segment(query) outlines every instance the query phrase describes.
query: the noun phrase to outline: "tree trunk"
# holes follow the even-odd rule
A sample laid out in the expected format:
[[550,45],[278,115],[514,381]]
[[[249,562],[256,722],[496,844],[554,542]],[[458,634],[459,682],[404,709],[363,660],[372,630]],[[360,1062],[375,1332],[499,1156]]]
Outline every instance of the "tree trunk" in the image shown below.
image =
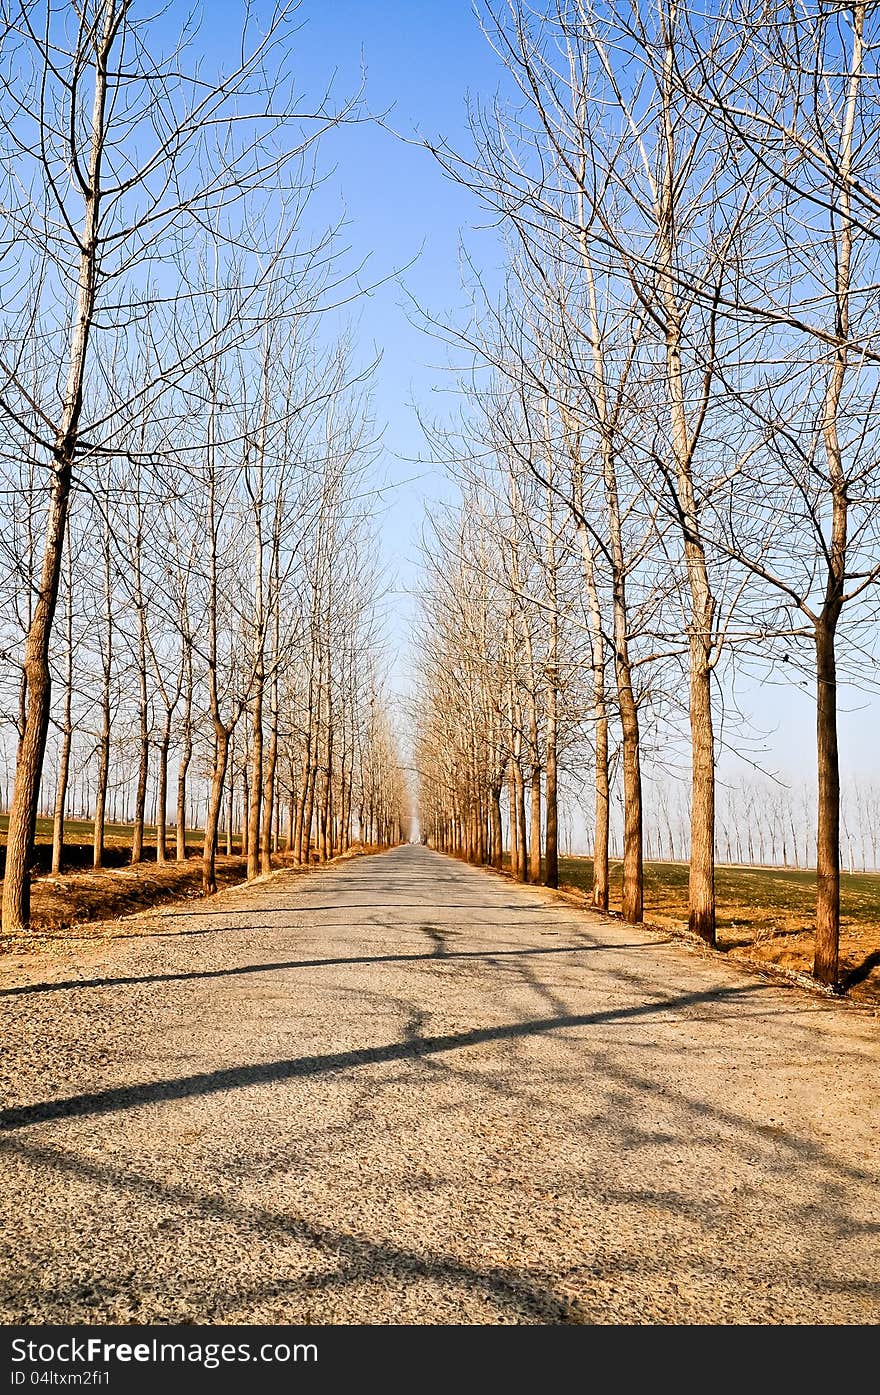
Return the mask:
[[67,643],[64,708],[62,724],[62,739],[55,799],[53,830],[52,872],[56,874],[61,871],[64,842],[64,822],[72,740],[73,642],[73,580],[68,537],[67,544],[68,565],[67,584],[66,639]]
[[526,847],[524,833],[524,808],[521,819],[522,797],[522,781],[520,761],[522,736],[518,718],[518,708],[514,688],[514,675],[515,653],[512,624],[508,622],[507,633],[508,679],[507,712],[510,752],[509,801],[511,856],[511,873],[519,881],[525,880]]
[[310,865],[311,857],[312,830],[314,811],[317,775],[317,768],[314,762],[310,765],[309,771],[306,803],[304,812],[302,836],[302,860],[306,865]]
[[544,394],[543,405],[547,481],[545,519],[546,546],[545,551],[545,572],[547,580],[548,622],[548,648],[545,675],[545,741],[546,747],[545,770],[546,823],[545,834],[545,885],[555,889],[558,885],[558,706],[559,622],[554,497],[552,484],[554,456],[549,394]]
[[635,699],[629,650],[628,615],[626,593],[626,571],[613,447],[609,441],[605,448],[604,476],[609,516],[614,637],[615,671],[622,739],[624,806],[624,839],[622,909],[624,921],[635,924],[643,921],[643,814],[640,760],[640,730],[638,706]]
[[294,852],[297,802],[292,782],[288,800],[288,817],[287,828],[286,851],[290,853]]
[[715,829],[715,759],[711,696],[711,670],[709,666],[707,648],[700,636],[691,634],[690,724],[692,747],[691,851],[689,881],[689,928],[708,944],[715,945],[714,833]]
[[500,804],[501,786],[494,786],[490,792],[490,819],[491,841],[491,865],[496,869],[501,869],[503,865],[503,829]]
[[[60,567],[60,549],[63,544],[66,492],[63,503],[56,503],[50,515],[50,527],[54,537],[47,542],[43,582],[26,644],[25,669],[28,691],[25,731],[18,750],[12,807],[8,824],[3,899],[3,932],[8,933],[29,927],[30,917],[30,864],[33,852],[40,782],[48,727],[51,698],[51,680],[48,659],[48,649]],[[56,547],[59,552],[56,566],[55,555]]]
[[192,707],[193,687],[191,649],[185,638],[183,642],[187,650],[185,659],[186,683],[183,725],[183,740],[178,767],[176,813],[176,860],[183,863],[186,859],[186,831],[187,825],[186,802],[186,786],[188,770],[192,755]]
[[308,791],[308,779],[310,759],[308,749],[307,749],[301,772],[300,790],[296,807],[296,819],[293,843],[294,861],[297,866],[303,862],[303,829]]
[[217,837],[228,754],[230,734],[229,730],[222,722],[214,721],[215,741],[215,756],[208,807],[206,816],[203,855],[202,887],[205,894],[212,894],[217,891],[216,868]]
[[867,5],[852,5],[852,50],[847,96],[841,130],[839,214],[840,222],[835,251],[835,299],[837,344],[823,404],[823,435],[831,499],[831,531],[824,604],[815,626],[817,685],[817,909],[813,975],[825,985],[836,986],[839,968],[840,892],[840,787],[837,728],[836,631],[844,601],[847,554],[849,485],[844,468],[839,422],[848,366],[852,256],[854,245],[850,183],[854,146],[854,134],[863,70],[863,36]]
[[248,813],[247,879],[251,880],[260,873],[260,844],[261,810],[263,779],[263,678],[261,670],[257,678],[255,694],[252,727],[252,762],[250,788],[250,805]]
[[609,847],[610,813],[609,746],[608,719],[605,707],[603,682],[600,688],[601,700],[595,723],[595,821],[593,855],[592,905],[598,909],[609,910]]
[[546,808],[544,885],[553,888],[558,886],[558,764],[557,750],[558,732],[558,617],[556,611],[555,557],[552,557],[552,578],[549,659],[545,694],[546,706],[545,738],[546,742],[545,791]]
[[320,860],[325,863],[332,854],[330,823],[332,814],[332,730],[330,724],[330,699],[328,688],[327,707],[327,732],[319,802],[319,844]]
[[518,833],[520,853],[520,863],[518,871],[518,878],[525,883],[527,879],[527,826],[525,792],[525,779],[518,759],[514,764],[516,792],[516,807],[515,814],[518,826]]
[[53,845],[51,869],[53,873],[60,873],[62,864],[64,841],[64,819],[72,740],[72,726],[68,709],[64,728],[56,789],[53,826]]
[[[93,867],[99,870],[103,865],[105,820],[110,761],[111,714],[110,707],[110,670],[108,662],[104,670],[101,708],[102,722],[98,748],[98,774],[93,827]],[[108,647],[111,639],[108,633]]]
[[250,842],[249,838],[250,824],[251,794],[246,766],[243,766],[241,786],[242,790],[242,808],[241,827],[242,857],[247,861],[249,857]]
[[[633,688],[628,642],[629,636],[626,585],[627,572],[617,475],[617,410],[609,404],[602,322],[586,224],[583,188],[578,195],[580,253],[587,285],[593,372],[592,397],[597,419],[601,451],[602,473],[608,524],[609,557],[611,569],[615,671],[622,736],[624,804],[624,840],[622,910],[625,921],[638,924],[643,918],[643,824],[639,716]],[[598,610],[592,549],[586,533],[585,518],[579,524],[585,535],[580,544],[590,555],[584,558],[597,614]],[[603,798],[604,811],[601,820],[606,840],[608,820],[607,777],[607,730],[606,726],[605,787]],[[583,506],[579,435],[576,439],[578,498]],[[600,625],[597,638],[602,643]]]
[[548,704],[552,705],[552,717],[548,711],[547,726],[547,746],[545,780],[545,802],[546,808],[544,885],[554,888],[558,886],[558,800],[557,777],[556,724],[556,694],[553,688],[552,695],[548,689]]
[[[690,725],[692,745],[692,784],[689,895],[689,928],[712,946],[715,942],[714,840],[715,836],[715,760],[712,710],[711,665],[715,603],[711,588],[692,468],[700,425],[692,436],[689,423],[683,357],[684,332],[679,301],[680,285],[676,272],[678,163],[674,119],[676,97],[673,34],[669,32],[664,49],[660,126],[663,160],[657,205],[658,272],[665,323],[665,380],[677,497],[690,597],[689,646],[690,680]],[[715,364],[709,360],[704,371],[711,373]]]
[[147,664],[145,634],[146,618],[142,604],[139,608],[140,617],[139,660],[139,760],[132,842],[131,862],[136,865],[143,859],[145,811],[149,754],[149,734],[147,684]]
[[278,744],[278,728],[276,708],[277,704],[273,701],[273,706],[269,745],[264,774],[263,797],[263,821],[260,851],[260,870],[264,875],[271,870],[271,845],[273,824],[276,804],[275,786]]
[[622,907],[623,919],[635,925],[643,920],[643,825],[639,717],[632,689],[628,657],[624,650],[625,660],[617,664],[617,681],[622,733],[624,804],[624,841]]
[[166,837],[166,818],[168,755],[170,740],[171,712],[166,710],[166,718],[158,749],[158,782],[156,816],[156,856],[157,864],[164,864],[167,858]]
[[595,821],[594,831],[592,903],[597,909],[607,910],[609,903],[609,838],[610,816],[609,743],[606,690],[605,686],[605,648],[592,549],[586,527],[582,521],[577,529],[587,591],[593,688],[593,711],[595,727]]
[[541,879],[541,768],[539,763],[532,763],[530,789],[529,857],[529,880],[534,883],[539,883]]
[[510,836],[510,864],[512,876],[521,880],[520,850],[519,841],[519,828],[517,814],[517,803],[516,782],[513,763],[512,761],[508,778],[508,793]]
[[837,985],[839,969],[840,879],[840,787],[837,728],[837,687],[834,625],[822,617],[815,630],[817,673],[817,763],[818,785],[817,818],[817,906],[813,972],[818,981],[829,986]]
[[5,934],[27,928],[30,920],[30,864],[32,859],[38,801],[51,704],[50,642],[62,567],[69,501],[83,395],[89,340],[94,317],[98,252],[98,231],[107,85],[107,63],[115,34],[116,0],[105,0],[101,40],[97,47],[83,231],[81,236],[77,294],[70,344],[67,378],[58,428],[54,439],[50,494],[39,588],[25,643],[24,664],[27,698],[24,728],[18,749],[12,803],[8,823],[1,926]]
[[183,863],[186,859],[186,837],[187,825],[186,802],[186,792],[187,772],[192,752],[191,743],[186,743],[182,750],[178,769],[176,815],[176,860]]

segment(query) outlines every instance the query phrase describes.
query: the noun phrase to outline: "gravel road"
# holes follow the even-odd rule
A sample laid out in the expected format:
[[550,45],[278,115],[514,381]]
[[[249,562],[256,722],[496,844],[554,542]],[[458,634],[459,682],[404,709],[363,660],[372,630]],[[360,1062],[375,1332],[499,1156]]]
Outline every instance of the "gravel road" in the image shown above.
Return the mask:
[[300,875],[284,871],[206,902],[122,921],[101,948],[7,962],[0,971],[3,1022],[2,1211],[4,1246],[0,1315],[5,1322],[543,1323],[548,1322],[868,1322],[880,1318],[879,1020],[863,1011],[767,981],[721,961],[413,846]]

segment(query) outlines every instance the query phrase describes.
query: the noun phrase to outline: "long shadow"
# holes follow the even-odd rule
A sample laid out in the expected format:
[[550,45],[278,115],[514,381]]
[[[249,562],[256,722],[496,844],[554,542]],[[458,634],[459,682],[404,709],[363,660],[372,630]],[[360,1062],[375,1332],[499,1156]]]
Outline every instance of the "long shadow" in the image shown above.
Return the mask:
[[[395,911],[407,909],[423,910],[427,907],[436,909],[436,896],[431,896],[422,901],[394,902],[377,901],[375,897],[361,902],[349,902],[317,905],[303,904],[292,906],[276,906],[268,904],[260,908],[260,915],[296,914],[342,910],[388,910]],[[527,913],[531,918],[537,906],[529,903],[508,903],[497,901],[488,903],[472,901],[460,902],[450,901],[444,898],[442,904],[444,910],[480,911],[485,910]],[[163,911],[157,918],[168,919],[202,917],[220,920],[235,916],[252,916],[256,913],[253,906],[237,908],[220,908],[209,910],[190,910],[174,912]],[[217,931],[207,933],[221,933],[224,927],[218,927]],[[410,893],[413,887],[409,885],[406,889]],[[560,911],[564,914],[565,907],[560,907]]]
[[436,949],[430,953],[397,954],[380,956],[333,957],[290,961],[273,961],[227,968],[111,978],[80,979],[17,986],[0,990],[0,997],[6,997],[82,989],[210,979],[298,969],[377,964],[434,961],[439,957],[463,960],[492,960],[497,958],[571,954],[580,954],[608,950],[652,948],[650,945],[606,945],[598,942],[585,945],[544,947],[512,950],[490,949],[479,951],[448,951]]
[[430,957],[455,958],[465,957],[460,954],[451,954],[447,947],[449,937],[448,933],[431,924],[424,924],[418,928],[426,934],[433,943],[435,947]]
[[[179,939],[223,933],[217,929],[206,928],[193,930],[148,930],[136,934],[126,932],[118,934],[100,934],[93,936],[84,935],[81,937],[98,946],[107,943],[123,940],[162,939],[162,938]],[[0,990],[1,996],[10,990]],[[270,926],[261,928],[274,928]]]
[[[289,1295],[314,1293],[362,1283],[371,1276],[385,1275],[394,1280],[429,1278],[502,1297],[523,1313],[549,1321],[582,1321],[554,1287],[557,1280],[549,1256],[546,1275],[507,1264],[473,1265],[453,1254],[415,1251],[383,1238],[373,1239],[355,1231],[333,1227],[301,1214],[288,1214],[260,1205],[151,1177],[13,1136],[0,1140],[0,1149],[35,1166],[64,1172],[94,1186],[103,1206],[108,1186],[155,1202],[177,1205],[186,1216],[193,1212],[241,1229],[244,1244],[253,1233],[286,1237],[314,1247],[336,1266],[324,1273],[307,1272],[290,1279],[274,1273],[267,1281],[265,1294],[277,1297],[281,1288]],[[847,1177],[868,1180],[865,1173],[852,1169],[811,1141],[779,1136],[774,1129],[672,1090],[671,1098],[698,1121],[702,1116],[743,1127],[753,1137],[792,1149],[795,1165],[829,1167]],[[597,1194],[602,1204],[649,1204],[673,1215],[697,1215],[704,1225],[717,1227],[725,1222],[725,1211],[712,1194],[688,1196],[675,1190],[620,1192],[613,1189]],[[825,1215],[842,1208],[835,1218],[841,1235],[853,1232],[847,1213],[845,1195],[821,1177],[815,1177],[816,1195],[822,1194],[821,1209],[812,1198],[794,1204],[790,1219],[802,1213],[806,1227],[814,1226],[818,1209]],[[818,1292],[876,1294],[878,1285],[871,1279],[840,1280],[817,1273],[798,1249],[792,1257],[804,1263],[791,1277],[795,1285],[811,1284]],[[701,1275],[722,1272],[741,1285],[752,1277],[730,1267],[714,1250],[678,1258]],[[602,1277],[614,1274],[655,1272],[648,1255],[633,1255],[628,1250],[603,1256]],[[600,1070],[630,1087],[655,1090],[657,1084],[606,1062]],[[231,1307],[258,1301],[265,1290],[261,1286],[229,1295]],[[668,1272],[669,1258],[657,1254],[656,1272]]]
[[531,965],[521,963],[518,967],[523,981],[528,985],[545,1006],[555,1013],[564,1014],[567,1006],[550,984],[543,981],[538,973],[534,972]]
[[13,1129],[60,1118],[101,1115],[146,1104],[200,1096],[295,1078],[308,1078],[370,1065],[418,1058],[498,1041],[524,1039],[555,1031],[636,1019],[700,1003],[739,999],[768,991],[764,984],[747,984],[724,988],[716,988],[600,1012],[559,1015],[433,1037],[413,1037],[381,1045],[322,1055],[233,1067],[165,1080],[128,1085],[10,1108],[0,1112],[0,1128]]
[[865,981],[870,975],[874,968],[880,966],[880,950],[876,950],[867,955],[861,964],[855,966],[840,978],[840,987],[845,991]]
[[[337,1268],[325,1274],[306,1274],[300,1279],[284,1282],[283,1287],[295,1292],[308,1292],[365,1281],[365,1276],[382,1274],[390,1278],[442,1280],[469,1290],[492,1294],[513,1304],[523,1316],[546,1321],[567,1322],[570,1305],[530,1275],[508,1266],[473,1267],[455,1256],[428,1252],[423,1255],[387,1241],[373,1240],[298,1216],[282,1215],[263,1206],[242,1206],[224,1197],[198,1191],[31,1144],[9,1140],[0,1142],[0,1147],[40,1167],[50,1167],[95,1185],[103,1195],[108,1186],[144,1197],[153,1204],[157,1200],[230,1224],[247,1234],[256,1229],[287,1241],[296,1240],[311,1246],[337,1263]],[[276,1278],[272,1290],[277,1293],[279,1284]]]

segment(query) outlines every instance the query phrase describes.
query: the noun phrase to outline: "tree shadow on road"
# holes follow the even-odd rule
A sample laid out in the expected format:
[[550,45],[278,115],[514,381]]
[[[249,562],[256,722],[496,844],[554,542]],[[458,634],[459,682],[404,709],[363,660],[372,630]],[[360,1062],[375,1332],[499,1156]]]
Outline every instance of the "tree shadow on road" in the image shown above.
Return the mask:
[[[332,1262],[326,1273],[304,1275],[294,1280],[275,1280],[262,1291],[268,1296],[278,1296],[279,1290],[303,1294],[338,1289],[376,1277],[407,1281],[424,1279],[494,1296],[502,1308],[529,1322],[564,1322],[572,1320],[568,1300],[553,1292],[549,1280],[503,1265],[476,1267],[452,1255],[416,1251],[385,1240],[376,1240],[306,1218],[282,1213],[260,1205],[247,1206],[221,1195],[212,1195],[56,1149],[17,1141],[0,1140],[0,1149],[12,1151],[34,1166],[59,1170],[92,1185],[103,1194],[107,1188],[135,1194],[150,1202],[172,1205],[248,1232],[285,1241],[298,1241],[318,1251]],[[260,1298],[259,1289],[226,1297],[237,1305]]]
[[[486,961],[496,958],[577,954],[606,950],[641,949],[649,946],[594,943],[585,944],[517,949],[490,949],[475,951],[455,951],[435,949],[432,953],[405,953],[385,955],[346,956],[284,961],[267,960],[259,963],[212,969],[204,969],[139,975],[51,981],[0,988],[0,998],[93,988],[102,989],[113,987],[234,977],[244,975],[329,967],[434,961],[441,956],[447,959]],[[446,938],[441,935],[434,943],[439,943]],[[258,930],[266,927],[249,927]]]
[[[444,979],[489,965],[504,972],[485,976],[485,1005],[504,1022],[435,1034],[419,998],[422,976],[388,976],[401,990],[371,995],[395,1014],[394,1041],[236,1066],[24,1103],[0,1114],[0,1147],[29,1165],[28,1186],[48,1168],[70,1175],[71,1194],[61,1193],[62,1220],[108,1217],[108,1188],[130,1197],[132,1206],[168,1207],[232,1229],[235,1244],[265,1241],[264,1283],[202,1264],[175,1295],[152,1276],[148,1257],[167,1258],[175,1242],[167,1235],[154,1236],[139,1272],[169,1321],[218,1319],[224,1310],[238,1316],[278,1297],[334,1296],[377,1280],[383,1289],[425,1282],[483,1297],[490,1317],[559,1323],[602,1319],[601,1285],[634,1273],[631,1294],[656,1295],[672,1273],[750,1293],[781,1273],[793,1292],[875,1294],[878,1286],[856,1271],[846,1278],[846,1251],[834,1244],[875,1228],[861,1213],[876,1179],[853,1158],[836,1156],[795,1122],[784,1130],[728,1103],[722,1078],[705,1098],[690,1071],[712,1070],[718,1036],[659,1031],[704,1019],[727,1024],[725,1047],[736,1050],[736,1027],[750,1014],[766,1022],[786,1012],[779,985],[752,980],[665,995],[653,974],[580,957],[608,949],[655,950],[658,942],[624,946],[593,942],[521,949],[455,950],[425,924],[431,952],[272,962],[188,973],[25,986],[32,993],[364,964],[422,964]],[[303,1152],[293,1163],[288,1135],[280,1130],[262,1158],[276,1156],[293,1211],[246,1201],[243,1180],[265,1196],[265,1165],[246,1171],[257,1137],[241,1136],[239,1158],[228,1156],[224,1122],[238,1092],[283,1081],[316,1081],[314,1090],[290,1093],[291,1109],[305,1096],[320,1129],[327,1116],[321,1082],[336,1072],[386,1126],[389,1175],[380,1179],[384,1194],[421,1185],[395,1147],[402,1127],[418,1138],[419,1117],[459,1112],[459,1134],[470,1138],[497,1098],[535,1169],[513,1181],[519,1211],[542,1205],[535,1184],[565,1175],[572,1179],[569,1200],[588,1237],[572,1263],[550,1247],[524,1253],[501,1239],[502,1263],[482,1263],[448,1225],[435,1249],[395,1233],[393,1215],[350,1204],[342,1224],[329,1224],[314,1198],[310,1218],[300,1185],[302,1169],[358,1148],[351,1112],[337,1127],[336,1150],[310,1152],[313,1135],[299,1135]],[[124,1119],[128,1110],[205,1097],[216,1098],[202,1189],[87,1155],[109,1141],[151,1160],[150,1146],[175,1113],[159,1109],[152,1121]],[[737,1216],[722,1188],[724,1167],[736,1182],[759,1161],[750,1225],[774,1224],[767,1242],[739,1260]],[[577,1013],[563,999],[580,965],[596,967],[600,1010]],[[105,1275],[102,1256],[83,1250],[111,1301],[134,1285],[133,1269]],[[473,1186],[473,1163],[465,1145],[466,1169],[455,1177],[462,1157],[436,1150],[435,1171],[448,1170],[452,1187]],[[626,1233],[599,1246],[605,1207],[636,1214]],[[548,1147],[542,1125],[557,1106],[565,1119],[568,1151]],[[329,977],[333,1006],[344,993],[369,998],[369,988],[342,974]],[[35,1239],[28,1282],[39,1305],[49,1296]],[[311,1248],[318,1258],[295,1256],[307,1271],[285,1275],[284,1241]],[[114,1116],[103,1138],[99,1128],[52,1129],[51,1122]],[[82,1321],[79,1294],[65,1286],[57,1300]],[[403,1123],[386,1090],[418,1101]],[[53,1271],[67,1287],[75,1263],[74,1252]],[[601,1142],[595,1167],[586,1166],[593,1130]],[[593,1295],[594,1309],[581,1309],[565,1293]],[[72,1179],[94,1189],[83,1209]],[[638,1233],[642,1219],[647,1233],[666,1237],[656,1249]],[[654,1070],[659,1052],[674,1062],[673,1071]],[[799,1015],[823,1010],[797,998]],[[688,1154],[688,1168],[678,1173],[673,1155]],[[159,1144],[151,1164],[162,1170],[164,1143]],[[335,1198],[333,1172],[320,1184]],[[775,1043],[797,1050],[797,1034]],[[46,1225],[45,1254],[52,1255],[52,1233]],[[253,1100],[255,1118],[271,1095]],[[473,1050],[509,1042],[502,1052]],[[504,1138],[489,1149],[503,1157]]]
[[841,990],[845,992],[865,981],[876,967],[880,967],[880,949],[867,955],[861,964],[856,965],[841,977],[840,986]]
[[[799,1243],[782,1257],[769,1251],[763,1278],[737,1267],[731,1251],[726,1198],[697,1189],[692,1194],[647,1177],[638,1155],[662,1146],[721,1145],[751,1164],[757,1150],[778,1161],[781,1188],[806,1176],[807,1194],[786,1201],[788,1231],[808,1235],[818,1222],[843,1240],[874,1228],[854,1216],[852,1182],[872,1184],[870,1173],[830,1155],[821,1145],[665,1085],[662,1092],[667,1128],[647,1124],[658,1081],[622,1065],[612,1044],[597,1050],[578,1036],[570,1040],[580,1064],[552,1069],[552,1086],[573,1099],[587,1077],[603,1097],[593,1102],[620,1158],[633,1155],[632,1173],[620,1167],[615,1179],[598,1178],[593,1208],[624,1207],[657,1228],[656,1216],[667,1213],[678,1239],[656,1255],[645,1245],[632,1249],[633,1224],[615,1245],[584,1253],[581,1262],[555,1269],[551,1254],[536,1251],[534,1263],[479,1264],[452,1253],[367,1235],[340,1226],[178,1184],[33,1139],[14,1130],[53,1119],[105,1114],[150,1103],[225,1092],[274,1081],[312,1077],[371,1064],[399,1061],[461,1075],[470,1085],[463,1100],[473,1102],[488,1083],[477,1067],[468,1068],[458,1056],[459,1049],[504,1040],[521,1041],[578,1027],[618,1023],[719,1003],[734,1006],[768,991],[766,984],[746,984],[687,994],[609,1011],[578,1015],[566,1013],[445,1036],[424,1037],[425,1013],[409,1013],[401,1040],[382,1047],[253,1065],[51,1101],[6,1112],[0,1148],[38,1170],[52,1168],[93,1187],[103,1214],[108,1188],[147,1202],[232,1227],[245,1245],[256,1233],[270,1254],[273,1240],[297,1242],[316,1251],[327,1268],[289,1275],[275,1271],[264,1283],[237,1288],[235,1274],[219,1287],[209,1271],[198,1279],[205,1293],[156,1294],[166,1320],[187,1320],[182,1303],[218,1321],[223,1312],[245,1313],[277,1298],[339,1297],[351,1286],[426,1283],[481,1296],[495,1313],[528,1322],[563,1323],[596,1320],[597,1294],[625,1279],[631,1295],[648,1286],[661,1293],[672,1266],[712,1288],[767,1284],[767,1275],[783,1272],[793,1290],[875,1299],[880,1288],[870,1277],[822,1271],[813,1252]],[[104,1274],[95,1288],[111,1306],[132,1279]],[[57,1298],[82,1321],[80,1292]],[[550,1080],[540,1061],[530,1063],[535,1090]],[[699,1226],[708,1243],[687,1244],[688,1226]],[[374,1096],[388,1082],[384,1076],[364,1087]],[[235,1170],[227,1175],[230,1186],[241,1185]],[[533,1144],[540,1149],[540,1127]]]
[[0,1112],[0,1129],[16,1129],[47,1120],[103,1114],[135,1108],[145,1104],[200,1096],[295,1078],[306,1078],[333,1072],[443,1053],[501,1041],[537,1036],[556,1031],[635,1019],[699,1003],[749,998],[766,990],[763,984],[748,984],[716,988],[595,1012],[580,1014],[562,1014],[432,1037],[417,1037],[346,1051],[237,1066],[175,1078],[132,1084],[12,1107]]

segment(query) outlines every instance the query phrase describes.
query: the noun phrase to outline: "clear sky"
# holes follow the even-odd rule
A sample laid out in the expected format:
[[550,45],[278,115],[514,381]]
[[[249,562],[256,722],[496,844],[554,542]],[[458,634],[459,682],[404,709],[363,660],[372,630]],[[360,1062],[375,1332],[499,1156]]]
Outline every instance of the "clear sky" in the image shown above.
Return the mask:
[[[443,479],[412,463],[426,451],[412,402],[431,415],[444,409],[443,393],[451,386],[446,350],[414,326],[408,296],[438,315],[463,305],[459,261],[460,238],[492,264],[492,235],[477,231],[485,220],[472,197],[449,183],[427,152],[396,138],[378,124],[366,123],[331,134],[324,149],[324,164],[336,168],[318,197],[317,217],[336,216],[345,208],[353,256],[371,255],[364,279],[371,280],[408,268],[360,304],[357,327],[364,357],[376,347],[383,355],[376,381],[375,404],[378,421],[385,425],[384,470],[397,487],[390,492],[381,536],[386,563],[398,578],[391,629],[397,683],[402,684],[411,609],[409,595],[419,579],[416,552],[425,504],[445,492]],[[303,0],[293,62],[302,88],[310,96],[320,92],[333,73],[340,99],[357,88],[364,65],[366,105],[403,135],[443,136],[460,146],[465,137],[465,102],[468,91],[486,96],[499,85],[499,68],[466,0]],[[813,771],[814,709],[811,692],[755,678],[743,687],[740,700],[755,720],[755,739],[749,747],[768,767],[795,779]],[[844,772],[876,775],[880,769],[880,701],[846,691],[842,695],[841,744]],[[233,44],[242,9],[237,0],[206,5],[208,46]]]
[[[386,562],[398,581],[390,621],[394,650],[402,655],[410,634],[411,594],[418,581],[417,549],[426,503],[443,493],[444,481],[415,462],[427,452],[414,404],[432,415],[445,410],[451,380],[445,347],[418,329],[412,301],[438,315],[456,311],[463,303],[459,270],[460,238],[473,242],[481,215],[472,198],[449,182],[429,154],[415,143],[420,133],[461,144],[465,131],[465,103],[467,91],[491,92],[498,83],[498,70],[466,0],[304,0],[294,65],[308,91],[317,91],[333,70],[340,98],[355,90],[365,72],[365,105],[404,139],[372,122],[333,132],[324,145],[324,161],[336,168],[316,203],[333,216],[344,207],[353,257],[369,256],[364,282],[392,276],[358,308],[358,333],[365,358],[375,348],[383,354],[375,385],[376,416],[385,427],[384,472],[398,485],[389,495],[382,536]],[[406,664],[397,663],[395,678],[400,685]]]

